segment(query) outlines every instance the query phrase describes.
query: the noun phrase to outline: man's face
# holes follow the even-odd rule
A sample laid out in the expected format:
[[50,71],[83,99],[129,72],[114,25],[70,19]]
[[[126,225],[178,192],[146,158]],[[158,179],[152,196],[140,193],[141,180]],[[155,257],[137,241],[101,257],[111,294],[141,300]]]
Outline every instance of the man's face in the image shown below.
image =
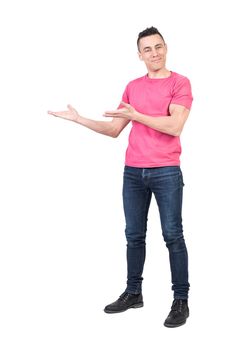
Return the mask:
[[138,54],[140,59],[145,63],[148,70],[148,71],[153,72],[157,71],[164,68],[166,63],[167,46],[164,42],[160,35],[156,34],[155,35],[151,35],[146,37],[141,38],[139,44],[139,50]]

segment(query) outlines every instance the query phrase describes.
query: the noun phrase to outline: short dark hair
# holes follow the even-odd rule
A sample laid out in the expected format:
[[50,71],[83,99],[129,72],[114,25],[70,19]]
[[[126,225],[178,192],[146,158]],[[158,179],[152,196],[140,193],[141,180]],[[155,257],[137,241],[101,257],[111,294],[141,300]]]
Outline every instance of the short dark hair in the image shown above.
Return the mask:
[[147,28],[141,32],[139,33],[137,41],[137,46],[139,51],[140,51],[139,49],[139,45],[140,39],[144,37],[153,35],[157,34],[161,37],[165,44],[165,41],[162,35],[158,30],[158,29],[152,26],[153,27]]

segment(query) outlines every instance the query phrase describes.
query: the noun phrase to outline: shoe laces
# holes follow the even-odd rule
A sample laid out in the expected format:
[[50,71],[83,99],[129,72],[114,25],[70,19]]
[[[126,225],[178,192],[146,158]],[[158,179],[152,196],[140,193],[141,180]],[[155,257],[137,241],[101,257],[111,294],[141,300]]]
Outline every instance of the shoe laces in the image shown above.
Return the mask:
[[171,310],[172,311],[177,313],[178,312],[180,312],[181,314],[183,305],[183,300],[179,299],[175,299],[173,302]]
[[124,293],[120,295],[119,299],[124,302],[126,302],[127,301],[129,297],[129,293],[128,292],[124,292]]

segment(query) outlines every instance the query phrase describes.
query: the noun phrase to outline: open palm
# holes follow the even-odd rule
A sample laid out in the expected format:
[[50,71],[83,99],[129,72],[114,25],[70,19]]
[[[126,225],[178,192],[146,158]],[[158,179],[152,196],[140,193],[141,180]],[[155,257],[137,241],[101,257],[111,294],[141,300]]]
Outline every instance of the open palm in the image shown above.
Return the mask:
[[79,115],[77,111],[70,105],[67,105],[68,110],[64,111],[60,111],[56,112],[52,111],[48,111],[48,114],[65,119],[73,121],[77,121],[79,117]]

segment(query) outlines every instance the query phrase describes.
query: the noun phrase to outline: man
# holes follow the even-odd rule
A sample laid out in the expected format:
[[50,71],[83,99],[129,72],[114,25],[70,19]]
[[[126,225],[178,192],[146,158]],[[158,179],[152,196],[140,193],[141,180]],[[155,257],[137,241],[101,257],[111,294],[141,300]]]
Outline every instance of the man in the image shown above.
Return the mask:
[[184,324],[189,315],[188,300],[189,283],[188,278],[188,256],[183,234],[182,219],[181,215],[182,209],[183,179],[180,163],[181,146],[179,137],[189,114],[192,102],[191,86],[188,78],[166,69],[166,62],[167,46],[161,33],[155,28],[151,27],[139,33],[137,42],[139,58],[145,63],[148,73],[144,76],[130,82],[125,89],[121,103],[117,110],[105,112],[104,117],[111,117],[112,121],[96,121],[82,117],[72,106],[68,105],[68,110],[61,112],[48,112],[53,115],[74,121],[96,132],[116,138],[131,120],[132,127],[129,137],[129,142],[126,154],[124,173],[123,194],[124,211],[126,220],[127,262],[128,272],[126,289],[116,301],[106,306],[104,310],[107,313],[116,313],[143,306],[142,287],[142,277],[145,258],[145,242],[147,226],[147,219],[152,193],[155,196],[159,210],[163,237],[169,251],[172,285],[174,297],[170,313],[163,324],[168,327],[176,327]]

